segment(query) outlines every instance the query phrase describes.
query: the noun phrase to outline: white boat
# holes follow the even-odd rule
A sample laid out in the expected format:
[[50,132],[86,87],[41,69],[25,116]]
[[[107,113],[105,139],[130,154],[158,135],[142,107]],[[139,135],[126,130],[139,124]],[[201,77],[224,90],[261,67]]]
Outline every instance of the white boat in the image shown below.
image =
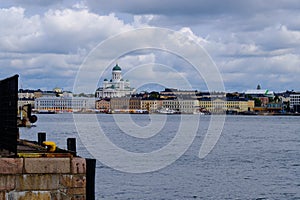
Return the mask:
[[41,114],[54,114],[57,112],[50,110],[39,110],[38,113]]
[[163,108],[159,110],[157,110],[158,113],[163,114],[175,114],[176,112],[177,111],[167,108]]
[[198,111],[194,111],[193,114],[198,115],[205,115],[205,113]]

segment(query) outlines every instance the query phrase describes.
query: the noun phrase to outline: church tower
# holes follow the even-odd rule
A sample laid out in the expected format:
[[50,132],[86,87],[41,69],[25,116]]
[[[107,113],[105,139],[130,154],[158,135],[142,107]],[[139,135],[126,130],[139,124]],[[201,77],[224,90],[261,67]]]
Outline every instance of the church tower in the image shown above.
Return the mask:
[[129,80],[124,81],[124,80],[122,77],[122,71],[118,64],[117,64],[113,67],[112,72],[112,77],[109,82],[109,80],[105,78],[103,82],[103,87],[99,87],[96,91],[96,97],[101,98],[109,98],[122,97],[131,95],[135,93],[135,89],[130,87],[130,83]]
[[121,75],[122,71],[121,69],[118,65],[117,63],[114,68],[113,66],[112,73],[112,82],[119,82],[122,78],[122,73]]

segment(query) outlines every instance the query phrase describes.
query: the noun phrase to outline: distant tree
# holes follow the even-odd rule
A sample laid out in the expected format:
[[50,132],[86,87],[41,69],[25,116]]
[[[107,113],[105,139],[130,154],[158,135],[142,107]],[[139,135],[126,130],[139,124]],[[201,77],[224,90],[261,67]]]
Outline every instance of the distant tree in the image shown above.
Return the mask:
[[151,99],[159,99],[159,92],[153,91],[152,91],[149,96]]
[[279,96],[277,95],[275,95],[274,100],[275,103],[278,103],[280,100]]
[[257,90],[260,90],[261,88],[260,84],[257,85]]
[[251,100],[253,100],[253,97],[251,95],[247,94],[246,96],[245,94],[245,98]]
[[226,97],[231,98],[235,96],[233,93],[226,93]]
[[82,97],[87,97],[87,95],[83,93],[81,93],[77,96]]
[[273,97],[270,97],[268,98],[270,103],[274,103],[275,101]]
[[260,99],[256,98],[254,98],[255,103],[254,101],[255,105],[255,107],[260,107],[262,103]]
[[285,110],[286,112],[290,112],[290,101],[288,101],[286,105]]

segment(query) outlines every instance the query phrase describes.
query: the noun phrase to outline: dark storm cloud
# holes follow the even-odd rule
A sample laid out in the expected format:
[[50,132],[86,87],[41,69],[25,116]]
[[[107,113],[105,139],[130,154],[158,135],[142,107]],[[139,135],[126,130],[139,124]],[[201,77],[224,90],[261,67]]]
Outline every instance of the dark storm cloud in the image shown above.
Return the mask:
[[284,1],[274,0],[268,0],[264,1],[258,0],[245,1],[235,0],[185,0],[187,1],[179,0],[154,0],[150,1],[132,0],[112,0],[108,1],[104,0],[87,0],[87,3],[90,9],[95,10],[101,11],[105,10],[109,12],[125,12],[133,14],[146,14],[169,15],[188,15],[192,17],[194,15],[220,15],[227,14],[250,15],[254,13],[260,12],[264,12],[275,9],[299,9],[300,6],[298,0],[288,0]]
[[35,6],[42,7],[47,7],[51,5],[60,4],[58,3],[63,3],[64,0],[4,0],[1,2],[2,6],[6,5],[7,6],[18,6],[33,7],[37,7]]

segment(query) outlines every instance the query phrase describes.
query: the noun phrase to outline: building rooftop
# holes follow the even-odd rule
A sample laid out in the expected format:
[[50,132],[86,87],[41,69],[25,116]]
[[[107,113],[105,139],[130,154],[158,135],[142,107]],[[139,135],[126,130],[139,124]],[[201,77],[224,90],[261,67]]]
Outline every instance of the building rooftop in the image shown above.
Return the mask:
[[273,96],[274,94],[274,92],[272,91],[270,91],[266,89],[261,89],[259,90],[248,90],[244,93],[247,95],[247,94],[252,95],[258,95]]
[[116,71],[121,71],[121,69],[118,65],[117,63],[114,68],[113,66],[113,69],[111,70]]

